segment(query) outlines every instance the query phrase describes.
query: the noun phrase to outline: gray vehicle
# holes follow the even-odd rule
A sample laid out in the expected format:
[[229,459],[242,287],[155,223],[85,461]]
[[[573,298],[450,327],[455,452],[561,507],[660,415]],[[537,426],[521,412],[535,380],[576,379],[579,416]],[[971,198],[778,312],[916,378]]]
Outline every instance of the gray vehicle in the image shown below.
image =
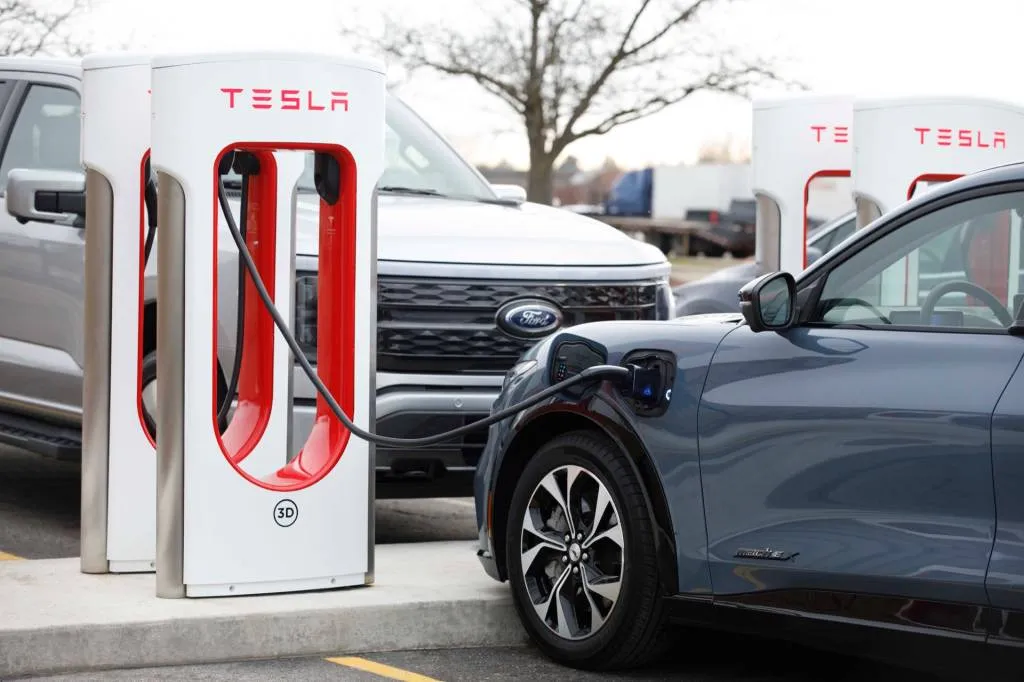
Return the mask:
[[[682,664],[679,637],[659,637],[672,622],[759,633],[942,672],[941,679],[1020,680],[1024,632],[1024,321],[1020,300],[1024,276],[1024,162],[966,175],[910,200],[865,226],[801,273],[767,273],[740,290],[741,311],[660,321],[585,324],[536,344],[510,375],[495,408],[518,404],[572,377],[586,378],[494,427],[477,473],[478,557],[489,576],[508,583],[519,617],[539,649],[563,664],[600,670],[634,667],[661,650]],[[765,660],[765,676],[785,675],[792,653],[784,648]],[[815,679],[871,679],[836,674],[834,661],[824,658]],[[738,655],[722,649],[706,661]]]
[[[744,285],[765,272],[756,262],[745,262],[737,265],[724,268],[706,277],[679,286],[674,289],[676,304],[675,312],[678,316],[739,311],[738,291]],[[807,239],[808,265],[841,243],[855,231],[855,212],[849,212],[811,230]]]
[[[610,226],[564,210],[523,202],[521,189],[490,185],[449,144],[395,96],[387,101],[387,166],[379,182],[378,241],[377,431],[391,437],[415,437],[440,432],[486,416],[508,370],[534,342],[561,328],[588,321],[660,319],[673,315],[668,262],[658,249],[629,238]],[[41,453],[70,458],[80,457],[83,365],[84,232],[80,204],[58,219],[37,212],[42,192],[85,187],[80,158],[80,62],[0,58],[0,174],[6,207],[0,213],[0,440]],[[378,496],[471,495],[472,476],[487,435],[484,429],[461,440],[412,451],[377,447]],[[292,330],[314,364],[316,356],[317,221],[310,208],[317,202],[311,172],[300,182],[296,253],[296,311]],[[156,258],[151,257],[145,276],[142,373],[145,414],[152,413],[155,382]],[[224,380],[233,366],[237,277],[223,277],[218,294],[221,375]],[[292,452],[301,446],[309,432],[315,410],[315,389],[296,365],[293,386]],[[237,272],[237,254],[227,229],[222,227],[219,258],[221,272]],[[546,320],[539,330],[524,323],[524,309]],[[12,168],[35,171],[7,178]],[[236,190],[230,200],[236,213],[240,195]]]

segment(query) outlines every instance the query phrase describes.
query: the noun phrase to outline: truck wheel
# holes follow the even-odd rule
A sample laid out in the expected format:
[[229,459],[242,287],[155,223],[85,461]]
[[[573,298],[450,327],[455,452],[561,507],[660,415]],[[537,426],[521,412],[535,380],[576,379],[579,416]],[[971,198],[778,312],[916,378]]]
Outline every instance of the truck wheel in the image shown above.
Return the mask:
[[[144,355],[141,366],[141,396],[143,420],[148,431],[155,441],[156,437],[157,393],[157,352],[154,348]],[[226,387],[223,379],[222,372],[218,371],[218,404],[222,403],[225,398]],[[222,433],[227,427],[227,419],[221,421],[220,428]]]
[[661,628],[663,606],[659,591],[654,525],[646,506],[642,486],[623,453],[608,441],[589,431],[577,431],[557,437],[540,448],[520,476],[512,499],[506,534],[506,557],[515,608],[530,637],[548,657],[564,665],[593,670],[608,670],[639,665],[653,655]]
[[141,397],[143,418],[146,427],[155,442],[156,436],[156,424],[155,420],[157,412],[156,351],[152,350],[143,357],[141,368]]

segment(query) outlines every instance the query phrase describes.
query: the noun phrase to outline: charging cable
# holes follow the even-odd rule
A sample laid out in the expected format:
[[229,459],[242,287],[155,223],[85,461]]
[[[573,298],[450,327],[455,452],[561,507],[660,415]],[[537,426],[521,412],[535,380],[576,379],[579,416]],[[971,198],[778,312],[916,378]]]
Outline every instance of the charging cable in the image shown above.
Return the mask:
[[280,313],[274,305],[229,208],[223,176],[218,183],[218,194],[229,230],[238,249],[240,258],[252,279],[260,299],[306,375],[343,425],[354,435],[363,440],[384,446],[399,447],[424,447],[448,441],[507,419],[577,384],[603,379],[615,379],[632,382],[634,377],[634,368],[614,365],[599,365],[589,367],[572,377],[552,385],[526,400],[496,412],[487,417],[454,429],[431,436],[416,438],[395,438],[372,433],[359,428],[348,417],[323,383],[299,346]]
[[147,233],[145,241],[144,251],[143,268],[147,266],[149,262],[157,227],[157,187],[152,173],[150,160],[147,156],[144,169],[145,176],[144,189],[144,199],[147,216]]

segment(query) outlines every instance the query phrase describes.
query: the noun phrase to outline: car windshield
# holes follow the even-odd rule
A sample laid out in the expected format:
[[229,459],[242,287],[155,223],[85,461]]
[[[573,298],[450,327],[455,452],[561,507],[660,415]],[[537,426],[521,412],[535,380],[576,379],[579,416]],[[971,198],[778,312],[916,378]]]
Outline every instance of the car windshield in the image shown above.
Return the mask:
[[[403,193],[425,195],[437,195],[460,199],[491,202],[497,200],[497,196],[486,181],[437,133],[409,107],[389,92],[386,99],[385,152],[385,168],[378,183],[379,191],[387,193]],[[298,183],[300,191],[315,191],[312,153],[307,153],[305,170]],[[239,182],[238,176],[231,172],[225,179]]]

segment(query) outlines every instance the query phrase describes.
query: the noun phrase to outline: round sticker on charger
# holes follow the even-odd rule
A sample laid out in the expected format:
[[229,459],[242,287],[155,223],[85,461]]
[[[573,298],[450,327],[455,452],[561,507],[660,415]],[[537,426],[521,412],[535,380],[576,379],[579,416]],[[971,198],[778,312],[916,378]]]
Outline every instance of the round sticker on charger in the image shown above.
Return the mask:
[[297,519],[298,511],[297,506],[291,499],[283,499],[276,504],[273,511],[275,523],[282,527],[288,527],[294,524]]

